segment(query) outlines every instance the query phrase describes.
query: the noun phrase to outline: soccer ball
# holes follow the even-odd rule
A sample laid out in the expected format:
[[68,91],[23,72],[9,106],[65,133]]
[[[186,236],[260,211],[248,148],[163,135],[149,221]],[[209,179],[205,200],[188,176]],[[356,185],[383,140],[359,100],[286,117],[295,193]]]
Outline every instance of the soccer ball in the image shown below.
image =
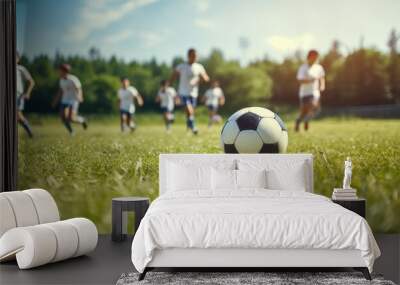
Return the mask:
[[277,114],[265,108],[257,107],[249,107],[240,110],[231,115],[224,125],[221,132],[221,145],[225,153],[282,153],[286,152],[288,141],[288,135],[286,126]]

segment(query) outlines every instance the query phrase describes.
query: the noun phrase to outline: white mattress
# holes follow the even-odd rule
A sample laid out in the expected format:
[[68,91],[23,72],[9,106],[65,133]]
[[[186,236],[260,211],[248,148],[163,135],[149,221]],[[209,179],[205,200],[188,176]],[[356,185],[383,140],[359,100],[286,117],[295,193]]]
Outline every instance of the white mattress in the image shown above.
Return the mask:
[[305,192],[250,189],[231,192],[221,192],[220,196],[199,196],[198,191],[187,191],[166,193],[154,201],[142,221],[134,238],[132,246],[132,261],[136,269],[140,272],[153,260],[155,250],[175,248],[210,249],[228,248],[263,249],[312,249],[359,250],[366,265],[371,272],[374,261],[380,254],[378,246],[366,221],[362,217],[335,204],[325,197]]

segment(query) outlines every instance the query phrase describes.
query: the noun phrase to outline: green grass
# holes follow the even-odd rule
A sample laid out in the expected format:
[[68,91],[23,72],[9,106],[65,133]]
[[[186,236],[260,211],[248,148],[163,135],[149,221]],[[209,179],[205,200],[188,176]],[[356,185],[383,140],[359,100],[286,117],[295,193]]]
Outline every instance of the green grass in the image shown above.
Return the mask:
[[[220,153],[219,140],[220,126],[207,130],[204,116],[200,118],[200,136],[194,137],[185,131],[182,115],[177,116],[178,123],[173,126],[172,134],[166,134],[160,116],[152,114],[139,116],[139,128],[134,134],[120,133],[117,117],[99,118],[91,118],[89,129],[85,132],[76,125],[77,135],[71,138],[56,117],[31,117],[36,138],[30,141],[20,129],[19,162],[19,189],[39,187],[49,190],[54,196],[58,204],[63,219],[82,215],[91,219],[97,224],[100,233],[110,232],[111,212],[111,197],[142,194],[153,199],[158,196],[158,154],[163,153]],[[341,186],[343,175],[343,162],[347,156],[351,156],[353,161],[353,179],[352,184],[358,191],[359,196],[367,197],[367,219],[375,232],[400,232],[400,120],[366,120],[350,118],[326,119],[312,122],[309,133],[294,133],[292,128],[293,122],[289,120],[289,153],[312,153],[315,157],[314,169],[315,192],[330,196],[333,188]]]

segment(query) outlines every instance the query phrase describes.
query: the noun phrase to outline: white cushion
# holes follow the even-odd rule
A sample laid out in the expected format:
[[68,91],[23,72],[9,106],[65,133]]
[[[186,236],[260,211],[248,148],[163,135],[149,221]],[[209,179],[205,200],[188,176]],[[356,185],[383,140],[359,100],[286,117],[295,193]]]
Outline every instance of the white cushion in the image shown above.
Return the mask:
[[57,250],[57,240],[52,230],[42,225],[34,225],[36,226],[22,227],[17,227],[6,232],[0,239],[0,260],[8,260],[12,257],[17,259],[17,262],[20,269],[26,269],[42,265],[51,262],[55,255]]
[[[219,169],[236,169],[236,158],[223,155],[217,155],[211,154],[207,155],[201,154],[181,154],[177,155],[171,154],[160,154],[159,175],[159,191],[160,195],[164,194],[171,191],[175,191],[174,186],[176,178],[170,166],[171,164],[175,164],[182,165],[188,168],[197,167],[213,167]],[[205,189],[208,191],[214,191],[211,189]],[[207,192],[202,190],[197,192]]]
[[64,221],[57,222],[44,224],[42,225],[51,229],[53,235],[55,235],[57,242],[57,249],[55,255],[51,261],[51,262],[55,262],[69,258],[74,256],[77,251],[78,247],[79,239],[78,234],[74,227],[68,223]]
[[228,191],[232,191],[237,189],[236,176],[236,170],[226,169],[220,169],[212,168],[212,187],[214,191],[223,190]]
[[13,191],[0,193],[0,217],[3,217],[0,220],[0,237],[8,230],[15,227],[28,226],[45,223],[59,221],[59,214],[57,206],[51,194],[45,190],[41,189],[30,189],[23,191]]
[[35,225],[39,223],[38,216],[34,205],[32,200],[29,195],[20,191],[13,191],[9,192],[4,192],[0,194],[8,200],[13,211],[15,217],[16,225],[19,227]]
[[53,198],[50,193],[45,190],[41,189],[30,189],[22,191],[23,193],[28,194],[34,203],[34,204],[39,221],[38,220],[39,224],[54,222],[60,220],[59,213],[57,206]]
[[207,159],[199,160],[175,159],[170,161],[166,164],[167,172],[166,187],[167,191],[201,190],[212,191],[213,186],[212,177],[212,168],[217,169],[228,169],[232,170],[236,169],[236,160],[216,159],[211,162]]
[[[232,169],[232,170],[236,169],[236,160],[219,158],[217,159],[210,160],[206,158],[200,159],[194,159],[196,158],[191,159],[189,158],[185,159],[181,158],[183,159],[173,159],[168,161],[167,163],[167,167],[171,164],[176,164],[183,165],[189,167],[195,166],[200,167],[211,167],[219,169]],[[198,156],[201,157],[201,155]]]
[[212,186],[211,181],[211,167],[204,166],[190,165],[183,165],[170,162],[168,172],[169,173],[167,183],[168,181],[168,191],[174,191],[197,190],[211,190]]
[[239,189],[242,188],[267,188],[267,182],[266,171],[265,169],[263,170],[236,170],[237,182],[237,186]]
[[299,165],[297,168],[291,169],[290,176],[281,171],[278,171],[274,169],[267,170],[267,186],[269,189],[278,190],[302,191],[305,192],[306,190],[306,179],[304,169],[304,167]]
[[13,210],[10,203],[7,198],[3,197],[5,196],[0,195],[0,237],[7,231],[11,229],[16,227],[16,221]]
[[7,192],[0,193],[0,262],[10,260],[17,259],[18,266],[22,269],[30,268],[42,265],[50,262],[54,262],[85,254],[93,250],[97,246],[98,235],[96,227],[90,220],[83,218],[77,218],[63,221],[59,221],[59,214],[57,206],[53,198],[47,191],[40,189],[29,189],[31,190]]
[[267,169],[267,188],[277,190],[302,191],[306,191],[309,182],[307,181],[306,174],[306,168],[307,166],[304,160],[275,160],[271,159],[270,161],[254,159],[256,160],[238,160],[238,170],[256,170]]
[[75,218],[73,219],[26,227],[20,227],[14,228],[6,232],[0,239],[0,261],[7,260],[11,258],[16,257],[18,265],[20,269],[27,269],[81,255],[85,254],[91,251],[96,247],[98,239],[97,230],[95,226],[90,220],[83,218]]
[[98,234],[97,229],[94,223],[88,219],[82,218],[74,218],[72,219],[64,220],[63,222],[67,223],[73,226],[77,232],[79,237],[78,247],[74,255],[74,257],[82,255],[92,251],[96,248],[98,240]]

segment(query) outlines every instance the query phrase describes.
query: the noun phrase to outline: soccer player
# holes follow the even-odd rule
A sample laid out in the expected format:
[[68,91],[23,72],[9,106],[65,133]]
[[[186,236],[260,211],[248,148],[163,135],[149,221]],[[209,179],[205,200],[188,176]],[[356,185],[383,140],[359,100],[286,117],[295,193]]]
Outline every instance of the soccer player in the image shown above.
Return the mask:
[[319,54],[316,50],[309,50],[307,57],[307,61],[302,65],[300,67],[297,74],[297,79],[300,84],[299,94],[300,100],[300,112],[299,116],[296,120],[295,127],[295,132],[299,131],[300,125],[303,120],[304,124],[304,129],[308,130],[309,126],[309,122],[320,105],[319,101],[321,92],[325,90],[325,72],[322,66],[317,62]]
[[184,106],[187,118],[187,128],[192,130],[193,134],[198,134],[198,131],[195,125],[195,109],[197,101],[199,84],[201,80],[208,82],[209,78],[202,64],[196,62],[197,60],[197,54],[195,49],[192,48],[188,50],[187,55],[188,58],[186,62],[179,64],[175,69],[172,75],[170,80],[171,84],[179,77],[179,86],[178,91],[181,101]]
[[[33,138],[33,134],[28,120],[24,117],[23,113],[25,102],[25,100],[29,100],[35,83],[31,75],[27,69],[23,66],[19,64],[20,57],[17,51],[16,60],[16,82],[17,114],[17,118],[18,122],[25,130],[30,138]],[[25,86],[26,81],[28,85],[26,89]]]
[[120,121],[121,131],[124,132],[127,126],[131,131],[135,131],[136,125],[133,116],[135,112],[135,98],[139,106],[143,106],[143,99],[135,87],[131,86],[128,78],[121,78],[121,87],[118,91],[118,101],[120,112]]
[[170,127],[174,120],[174,114],[173,114],[175,103],[179,105],[179,98],[176,94],[176,92],[174,88],[169,86],[169,82],[166,80],[162,80],[160,84],[160,88],[158,94],[156,98],[156,103],[160,103],[161,111],[163,112],[163,116],[165,123],[167,132],[171,131],[170,130]]
[[208,89],[205,94],[203,98],[203,100],[208,109],[209,113],[209,120],[208,127],[211,127],[214,122],[217,121],[218,115],[218,110],[219,106],[223,106],[225,103],[225,99],[224,94],[221,88],[220,89],[219,81],[215,80],[213,80],[211,84],[211,88]]
[[74,132],[71,123],[78,123],[82,125],[83,129],[87,130],[87,123],[85,118],[81,116],[78,116],[78,108],[80,103],[83,102],[83,96],[81,83],[79,79],[74,75],[70,74],[71,68],[70,64],[63,64],[59,66],[59,71],[60,79],[59,84],[60,88],[58,93],[53,102],[54,107],[61,99],[60,108],[60,117],[64,125],[68,131],[70,135],[74,135]]

